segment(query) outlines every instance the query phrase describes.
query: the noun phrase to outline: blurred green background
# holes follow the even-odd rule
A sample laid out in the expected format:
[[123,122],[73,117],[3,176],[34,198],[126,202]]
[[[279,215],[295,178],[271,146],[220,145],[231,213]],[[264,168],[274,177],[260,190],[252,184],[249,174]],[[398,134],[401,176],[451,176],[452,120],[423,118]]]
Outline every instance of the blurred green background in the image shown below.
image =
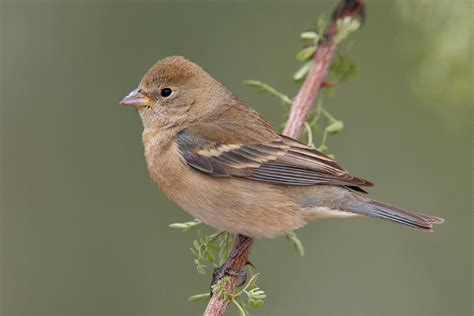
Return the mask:
[[[141,123],[135,111],[118,105],[118,101],[137,85],[143,74],[158,58],[179,53],[198,63],[276,125],[282,122],[283,109],[278,101],[242,85],[243,79],[260,79],[293,96],[299,87],[290,78],[299,65],[294,56],[300,46],[298,34],[310,28],[321,13],[331,14],[335,1],[251,1],[242,2],[140,1],[0,1],[0,103],[1,315],[200,315],[206,305],[186,302],[187,296],[206,291],[211,276],[197,275],[189,248],[196,233],[184,233],[168,228],[169,223],[191,219],[153,186],[147,174],[141,141]],[[361,76],[337,87],[335,96],[325,97],[325,104],[347,126],[341,134],[330,138],[328,145],[340,163],[354,174],[376,182],[370,196],[410,209],[444,217],[447,222],[430,234],[367,218],[313,222],[297,232],[306,247],[306,257],[299,257],[284,239],[258,240],[250,258],[262,274],[259,284],[268,292],[265,306],[253,313],[257,315],[471,315],[473,311],[473,247],[472,188],[473,169],[472,98],[472,1],[368,1],[368,22],[349,39],[345,49],[358,63]]]

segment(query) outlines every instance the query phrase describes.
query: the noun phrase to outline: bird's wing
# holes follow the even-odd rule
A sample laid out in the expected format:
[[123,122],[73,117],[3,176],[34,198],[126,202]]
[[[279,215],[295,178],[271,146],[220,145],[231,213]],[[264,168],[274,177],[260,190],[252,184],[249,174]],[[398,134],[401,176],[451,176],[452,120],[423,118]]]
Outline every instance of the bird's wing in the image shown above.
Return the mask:
[[177,143],[181,156],[189,166],[204,173],[218,177],[236,177],[279,184],[292,185],[312,185],[319,184],[348,186],[356,189],[360,186],[373,186],[371,182],[352,176],[332,159],[316,150],[288,137],[279,135],[272,131],[270,139],[266,136],[264,140],[255,133],[236,128],[228,124],[207,123],[198,124],[183,130],[178,134]]

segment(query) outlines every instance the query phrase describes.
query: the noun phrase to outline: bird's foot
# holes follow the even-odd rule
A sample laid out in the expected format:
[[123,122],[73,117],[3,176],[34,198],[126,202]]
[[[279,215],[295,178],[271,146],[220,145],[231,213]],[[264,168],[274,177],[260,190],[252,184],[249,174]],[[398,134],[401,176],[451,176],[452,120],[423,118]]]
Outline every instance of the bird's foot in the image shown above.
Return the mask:
[[212,286],[217,283],[220,279],[227,275],[230,276],[236,277],[240,279],[240,281],[237,285],[237,288],[241,286],[246,282],[247,278],[247,273],[243,270],[236,269],[230,266],[230,264],[227,260],[224,264],[216,268],[215,269],[212,276],[212,281],[210,286],[212,292]]
[[[210,287],[212,293],[212,286],[217,283],[220,279],[226,275],[235,277],[240,278],[240,282],[237,284],[237,288],[241,286],[246,282],[247,278],[247,273],[243,270],[232,268],[231,264],[234,260],[236,258],[241,255],[244,250],[248,247],[252,245],[253,239],[249,237],[245,236],[240,236],[244,239],[237,248],[234,247],[225,262],[219,267],[215,268],[213,273],[212,280]],[[250,265],[254,267],[254,265],[247,260],[246,265]]]

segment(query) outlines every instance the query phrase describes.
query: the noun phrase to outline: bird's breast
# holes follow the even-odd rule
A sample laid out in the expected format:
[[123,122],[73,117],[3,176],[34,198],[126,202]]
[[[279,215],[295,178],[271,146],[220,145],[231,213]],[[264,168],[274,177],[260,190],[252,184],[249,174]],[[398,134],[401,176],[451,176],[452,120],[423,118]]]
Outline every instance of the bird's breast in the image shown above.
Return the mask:
[[182,177],[186,167],[179,154],[176,145],[172,142],[169,143],[164,140],[162,142],[158,137],[148,140],[144,137],[145,156],[148,170],[153,182],[164,191],[168,194],[168,191],[173,189],[173,188],[179,181]]

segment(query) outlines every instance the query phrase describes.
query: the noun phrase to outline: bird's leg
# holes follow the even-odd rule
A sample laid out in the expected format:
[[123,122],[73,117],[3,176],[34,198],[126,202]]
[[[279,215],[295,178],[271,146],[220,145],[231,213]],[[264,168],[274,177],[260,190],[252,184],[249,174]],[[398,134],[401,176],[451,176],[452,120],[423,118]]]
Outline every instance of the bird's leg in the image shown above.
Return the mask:
[[221,266],[215,268],[214,272],[213,272],[211,284],[210,286],[212,292],[212,286],[216,283],[222,278],[226,275],[233,276],[240,278],[242,280],[238,283],[237,287],[239,287],[245,283],[247,279],[247,273],[243,270],[236,269],[230,266],[229,261],[226,260]]
[[229,256],[223,264],[215,269],[212,276],[211,289],[212,291],[212,286],[220,279],[226,275],[233,276],[241,278],[241,280],[237,286],[239,287],[245,283],[247,279],[247,274],[244,270],[236,269],[232,267],[232,263],[234,259],[241,255],[244,250],[252,243],[253,239],[249,237],[245,237],[244,241],[237,248],[233,248]]

